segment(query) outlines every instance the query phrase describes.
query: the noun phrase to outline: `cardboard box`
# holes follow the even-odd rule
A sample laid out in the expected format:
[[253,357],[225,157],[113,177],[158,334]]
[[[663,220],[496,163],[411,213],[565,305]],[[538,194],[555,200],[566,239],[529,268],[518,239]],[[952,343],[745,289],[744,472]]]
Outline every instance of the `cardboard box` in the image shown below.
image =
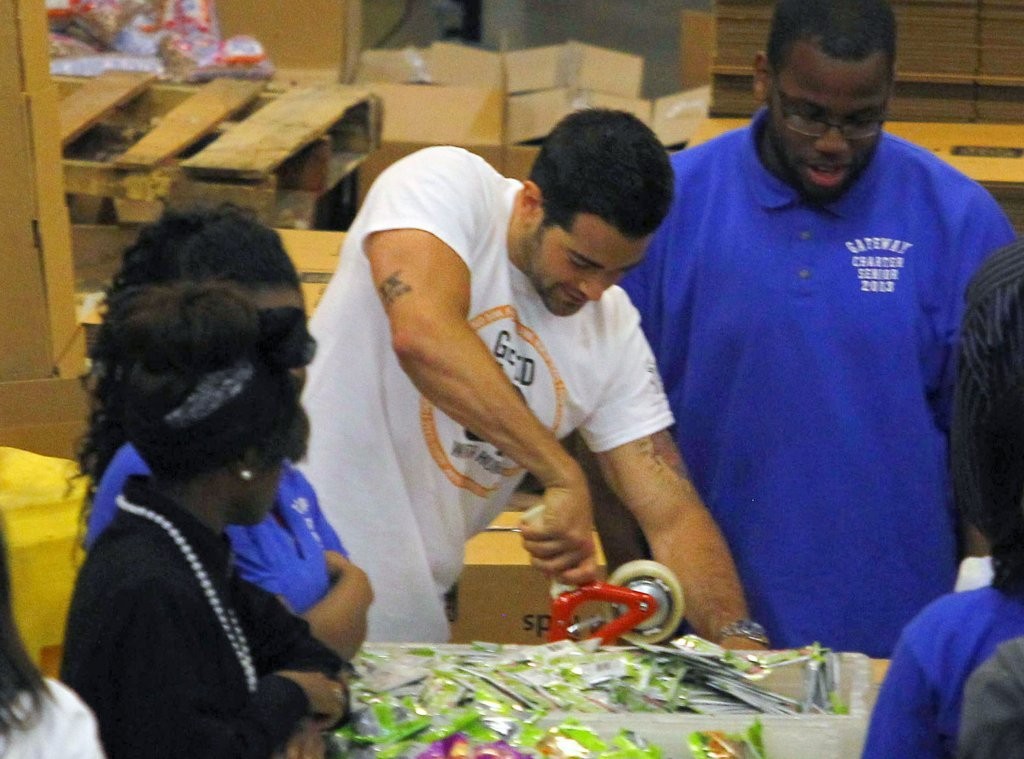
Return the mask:
[[261,42],[275,66],[279,68],[333,68],[339,72],[341,82],[350,82],[354,74],[361,46],[362,24],[362,2],[358,0],[303,0],[299,2],[284,0],[217,0],[216,10],[223,37],[246,34],[254,36]]
[[[361,83],[367,84],[384,99],[384,141],[391,144],[391,155],[376,156],[364,172],[373,178],[380,172],[373,169],[385,158],[395,157],[395,143],[453,144],[493,156],[492,146],[542,139],[562,117],[579,108],[592,107],[618,108],[634,113],[647,122],[650,118],[650,103],[640,98],[644,60],[639,56],[576,42],[513,51],[497,52],[446,42],[436,42],[427,50],[365,51],[357,74]],[[454,90],[431,90],[426,93],[386,88],[386,83],[425,81]],[[479,103],[480,97],[489,98],[495,95],[506,102]],[[501,157],[496,155],[492,163],[501,170]],[[361,182],[361,193],[365,193],[368,182]]]
[[362,51],[355,74],[355,84],[375,83],[433,83],[431,60],[431,48],[419,48],[410,46],[400,50],[382,49],[372,49]]
[[663,145],[669,148],[678,148],[690,141],[700,125],[707,118],[710,105],[711,89],[709,84],[653,100],[652,108],[651,125]]
[[279,229],[279,233],[285,248],[298,271],[307,314],[311,316],[323,294],[340,261],[341,248],[345,237],[345,232]]
[[383,112],[383,125],[381,147],[366,158],[359,170],[359,196],[363,198],[374,180],[383,170],[402,157],[422,148],[433,145],[453,145],[465,148],[483,157],[499,171],[503,169],[503,140],[504,100],[501,91],[481,88],[432,85],[375,84],[369,87],[381,100]]
[[532,145],[507,145],[504,150],[504,175],[510,178],[522,180],[528,179],[533,165],[540,151],[540,147]]
[[604,93],[632,99],[640,98],[643,76],[644,59],[640,56],[576,42],[566,43],[567,67],[564,82],[566,86],[588,91]]
[[[545,642],[550,620],[550,582],[545,575],[531,566],[529,555],[522,546],[521,535],[507,529],[516,525],[521,517],[521,512],[504,512],[493,523],[494,530],[481,533],[467,542],[464,568],[459,581],[451,629],[453,642],[489,641],[503,643],[537,644]],[[602,576],[605,569],[604,557],[598,546],[598,562]]]
[[32,380],[0,383],[0,446],[18,448],[49,456],[74,458],[81,437],[85,432],[89,411],[87,394],[78,378],[60,379],[49,379]]
[[650,101],[639,98],[624,97],[597,91],[567,88],[552,89],[508,96],[505,140],[511,144],[543,139],[561,119],[574,111],[589,108],[608,108],[630,112],[646,123],[650,123],[651,107]]
[[593,91],[629,98],[638,98],[641,92],[644,59],[640,56],[607,48],[571,41],[564,44],[501,52],[493,52],[459,44],[436,42],[430,48],[429,68],[432,82],[498,89],[513,93],[555,88],[567,88]]
[[0,334],[0,382],[25,380],[55,376],[75,377],[83,370],[84,344],[78,337],[73,304],[73,273],[68,215],[60,166],[60,124],[57,107],[57,90],[50,77],[45,8],[26,0],[0,0],[0,143],[5,147],[0,153],[0,205],[3,209],[0,231],[4,244],[4,279],[0,291],[0,312],[8,317]]
[[710,84],[711,78],[711,67],[715,52],[715,17],[713,13],[683,9],[681,13],[680,38],[680,85],[685,90]]
[[562,62],[565,49],[565,45],[551,45],[505,52],[506,87],[508,94],[556,88],[565,84],[565,75]]
[[505,74],[502,54],[473,47],[447,42],[434,42],[430,49],[429,65],[430,81],[438,84],[473,87],[499,91],[505,89]]

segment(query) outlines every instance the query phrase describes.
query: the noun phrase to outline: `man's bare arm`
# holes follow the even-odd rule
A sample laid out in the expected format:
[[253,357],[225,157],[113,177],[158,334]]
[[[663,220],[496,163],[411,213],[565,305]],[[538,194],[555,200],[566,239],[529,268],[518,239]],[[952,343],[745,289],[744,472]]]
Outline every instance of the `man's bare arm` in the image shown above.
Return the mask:
[[584,582],[594,578],[592,519],[585,477],[577,463],[528,408],[485,345],[467,322],[470,294],[470,273],[464,261],[438,238],[422,230],[402,229],[376,233],[368,238],[366,248],[375,282],[391,328],[392,345],[400,364],[420,392],[442,411],[533,473],[545,487],[544,502],[547,507],[539,523],[523,528],[524,542],[539,568],[568,582]]
[[602,472],[613,490],[636,517],[650,546],[654,558],[672,570],[679,580],[684,593],[687,619],[702,637],[739,648],[758,648],[748,639],[719,640],[719,631],[727,624],[748,617],[748,611],[733,560],[721,533],[693,486],[681,456],[669,432],[664,430],[649,437],[642,438],[597,455]]

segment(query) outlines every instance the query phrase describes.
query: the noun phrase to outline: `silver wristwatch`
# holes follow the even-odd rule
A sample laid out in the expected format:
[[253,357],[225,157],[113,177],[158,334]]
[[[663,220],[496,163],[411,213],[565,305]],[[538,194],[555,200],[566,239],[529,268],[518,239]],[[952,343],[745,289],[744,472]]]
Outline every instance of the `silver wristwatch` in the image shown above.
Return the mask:
[[719,640],[730,637],[743,637],[766,647],[770,646],[770,641],[763,626],[749,619],[741,619],[724,625],[719,632]]

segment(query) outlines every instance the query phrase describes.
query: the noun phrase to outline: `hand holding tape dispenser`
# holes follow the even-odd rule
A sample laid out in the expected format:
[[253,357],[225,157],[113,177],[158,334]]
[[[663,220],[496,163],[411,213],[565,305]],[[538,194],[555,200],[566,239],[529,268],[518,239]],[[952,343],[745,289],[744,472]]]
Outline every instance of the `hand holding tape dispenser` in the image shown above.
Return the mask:
[[[653,644],[662,642],[673,636],[682,619],[685,607],[681,586],[672,572],[662,564],[649,560],[634,560],[619,566],[605,582],[598,581],[574,587],[553,580],[551,588],[552,602],[551,623],[548,635],[549,642],[570,639],[598,638],[603,645],[612,645],[620,639],[627,642]],[[585,603],[604,603],[611,613],[575,622],[578,609]],[[545,507],[542,502],[524,513],[522,521],[529,524],[542,518]]]

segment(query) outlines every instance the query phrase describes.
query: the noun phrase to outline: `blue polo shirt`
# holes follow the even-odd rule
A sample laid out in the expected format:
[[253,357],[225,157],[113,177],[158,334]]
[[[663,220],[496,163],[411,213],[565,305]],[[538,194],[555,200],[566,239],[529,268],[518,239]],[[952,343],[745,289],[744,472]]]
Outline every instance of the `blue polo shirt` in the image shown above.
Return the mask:
[[[240,574],[247,580],[284,599],[295,614],[303,614],[325,596],[331,586],[323,551],[332,550],[348,556],[340,540],[321,513],[315,492],[305,476],[290,463],[285,463],[274,508],[263,521],[253,526],[230,525],[226,529]],[[116,499],[129,475],[150,475],[147,464],[129,443],[119,449],[108,466],[97,489],[88,520],[85,544],[90,547],[117,513]]]
[[955,756],[964,688],[969,675],[994,653],[997,646],[1003,642],[1024,635],[1024,602],[990,587],[941,597],[924,609],[904,630],[897,645],[873,711],[863,755],[864,759],[889,759],[893,757],[913,757],[917,759],[938,759]]
[[966,283],[984,256],[1014,238],[1010,224],[989,193],[921,148],[884,134],[873,159],[856,184],[838,201],[823,208],[805,203],[794,189],[764,169],[757,155],[756,138],[766,115],[761,111],[751,125],[673,156],[676,198],[645,259],[622,283],[641,313],[642,326],[654,350],[676,420],[676,437],[698,490],[722,528],[736,561],[754,618],[765,625],[774,644],[789,647],[819,641],[834,648],[888,657],[902,627],[927,603],[953,587],[956,564],[955,520],[947,474],[947,436],[957,337]]

